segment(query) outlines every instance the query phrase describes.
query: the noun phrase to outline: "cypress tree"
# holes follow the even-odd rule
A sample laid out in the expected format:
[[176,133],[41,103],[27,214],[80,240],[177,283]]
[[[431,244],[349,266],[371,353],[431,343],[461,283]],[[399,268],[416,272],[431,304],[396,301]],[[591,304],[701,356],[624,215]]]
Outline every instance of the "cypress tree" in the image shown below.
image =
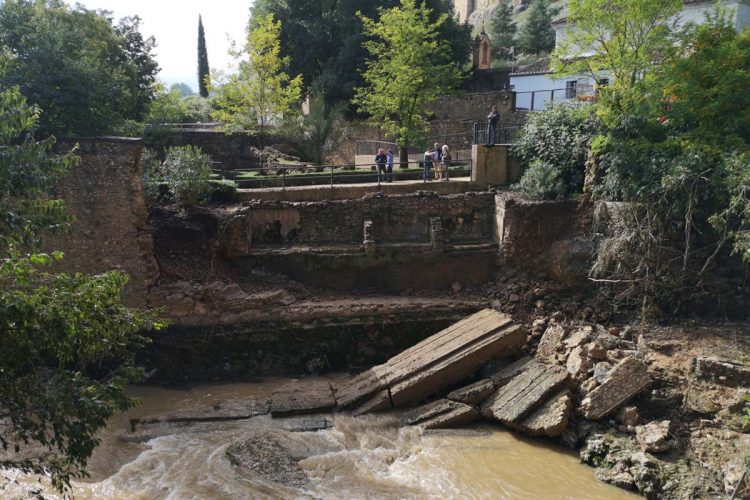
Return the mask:
[[494,49],[495,58],[499,60],[510,60],[510,48],[516,46],[515,37],[517,29],[515,21],[513,19],[513,9],[509,3],[502,1],[497,7],[493,15],[491,26],[491,33]]
[[201,17],[199,14],[198,35],[198,73],[199,93],[201,97],[208,97],[208,85],[207,81],[209,74],[209,65],[206,44],[205,35]]
[[549,9],[548,0],[533,0],[529,10],[528,18],[521,30],[518,41],[521,49],[524,53],[538,55],[543,52],[550,52],[554,49],[555,43],[555,32],[552,26],[552,16],[555,14]]

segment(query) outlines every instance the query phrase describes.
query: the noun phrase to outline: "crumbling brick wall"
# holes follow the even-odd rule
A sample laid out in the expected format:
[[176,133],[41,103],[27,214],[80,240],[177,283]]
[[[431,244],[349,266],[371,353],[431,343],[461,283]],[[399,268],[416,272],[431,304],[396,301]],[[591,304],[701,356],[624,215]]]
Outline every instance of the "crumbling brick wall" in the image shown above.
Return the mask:
[[[458,195],[439,196],[432,192],[419,192],[408,195],[385,196],[377,194],[357,199],[316,202],[290,202],[262,201],[250,203],[243,214],[233,220],[230,224],[242,226],[240,231],[247,231],[251,247],[262,247],[306,245],[363,245],[365,221],[370,221],[369,234],[376,243],[431,243],[431,218],[439,217],[447,241],[454,243],[492,242],[494,233],[495,217],[494,195],[490,193],[469,193]],[[234,229],[225,233],[234,235],[238,232]]]
[[113,138],[97,138],[72,141],[61,141],[58,145],[60,151],[66,151],[78,144],[77,154],[80,158],[80,163],[73,167],[59,186],[59,194],[65,201],[68,212],[76,219],[71,232],[52,235],[46,238],[45,247],[50,250],[61,250],[66,256],[56,269],[60,271],[96,274],[112,270],[122,271],[130,277],[123,299],[126,304],[133,306],[143,306],[148,288],[154,284],[158,276],[158,267],[154,257],[152,236],[147,229],[147,211],[143,196],[142,170],[140,160],[143,144],[140,139]]

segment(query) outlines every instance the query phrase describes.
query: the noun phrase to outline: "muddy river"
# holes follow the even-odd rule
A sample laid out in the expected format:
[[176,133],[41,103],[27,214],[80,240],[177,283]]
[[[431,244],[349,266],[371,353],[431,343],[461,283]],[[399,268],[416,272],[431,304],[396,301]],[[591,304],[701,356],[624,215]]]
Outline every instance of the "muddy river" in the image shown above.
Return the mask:
[[[397,414],[362,417],[336,416],[333,428],[312,432],[290,432],[284,428],[283,421],[264,416],[243,421],[193,424],[157,424],[135,439],[129,433],[129,418],[160,414],[207,405],[233,398],[264,398],[285,381],[272,380],[253,384],[204,385],[185,390],[138,387],[131,388],[132,395],[141,399],[142,405],[126,414],[115,417],[101,436],[102,441],[90,465],[91,479],[87,482],[75,482],[73,495],[78,499],[190,499],[259,498],[442,498],[555,499],[615,499],[636,497],[595,480],[592,469],[579,463],[575,454],[540,440],[525,439],[493,426],[483,425],[460,431],[424,433],[414,428],[399,428]],[[290,488],[236,469],[226,457],[226,449],[234,443],[257,435],[268,435],[301,458],[299,464],[308,478],[307,484],[299,488]],[[22,491],[38,484],[35,478],[9,473],[16,482],[2,493],[3,498],[28,498]]]

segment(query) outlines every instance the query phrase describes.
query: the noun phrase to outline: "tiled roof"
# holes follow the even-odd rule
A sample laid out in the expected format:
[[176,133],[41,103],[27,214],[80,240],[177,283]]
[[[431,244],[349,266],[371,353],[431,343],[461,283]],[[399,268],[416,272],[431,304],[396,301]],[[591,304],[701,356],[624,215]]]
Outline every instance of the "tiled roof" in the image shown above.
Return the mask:
[[519,70],[511,74],[511,76],[544,74],[550,73],[550,57],[545,57]]

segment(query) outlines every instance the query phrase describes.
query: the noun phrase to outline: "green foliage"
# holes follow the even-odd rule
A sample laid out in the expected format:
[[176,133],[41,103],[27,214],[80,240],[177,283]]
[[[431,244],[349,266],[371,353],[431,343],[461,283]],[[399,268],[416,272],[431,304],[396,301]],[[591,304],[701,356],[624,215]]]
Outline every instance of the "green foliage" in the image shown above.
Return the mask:
[[99,441],[96,435],[115,411],[130,408],[134,403],[124,393],[125,384],[140,375],[133,365],[133,350],[146,340],[140,334],[145,330],[159,327],[152,317],[132,311],[120,305],[120,294],[127,280],[123,274],[112,272],[92,277],[80,275],[52,274],[44,271],[45,267],[62,258],[59,252],[44,254],[36,250],[42,231],[66,226],[70,221],[65,215],[63,203],[51,196],[56,180],[74,163],[73,155],[54,155],[49,152],[55,140],[36,141],[32,133],[37,129],[39,110],[28,105],[17,88],[0,92],[0,249],[0,443],[0,469],[15,469],[48,476],[53,486],[61,492],[68,488],[71,479],[85,477],[88,460]]
[[176,90],[181,95],[179,96],[183,98],[196,95],[192,88],[188,84],[180,82],[181,83],[175,83],[170,86],[169,91],[171,92]]
[[141,164],[143,171],[143,176],[144,198],[147,206],[152,207],[156,206],[163,201],[161,186],[165,181],[163,173],[162,162],[159,158],[157,153],[152,149],[148,148],[144,148],[141,158]]
[[[353,89],[365,85],[362,76],[368,54],[363,45],[364,38],[363,26],[356,14],[373,19],[377,17],[379,8],[387,9],[399,5],[398,0],[380,0],[376,2],[369,0],[296,0],[292,2],[285,0],[256,0],[253,5],[251,23],[270,13],[282,23],[281,36],[281,56],[290,57],[289,74],[301,74],[305,84],[320,90],[328,105],[350,100],[354,97]],[[452,0],[427,0],[426,5],[431,11],[431,22],[436,22],[444,13],[450,16],[438,29],[440,39],[446,41],[450,47],[450,51],[443,63],[451,60],[462,66],[468,62],[471,40],[471,26],[459,24],[453,14]]]
[[563,179],[565,172],[559,165],[547,163],[540,159],[534,159],[525,171],[523,177],[516,187],[526,197],[532,199],[555,199],[559,197],[564,197],[568,192],[568,187]]
[[279,37],[282,23],[276,22],[270,14],[256,21],[255,27],[249,31],[244,49],[237,56],[246,55],[248,59],[240,62],[238,73],[230,76],[223,85],[217,85],[216,105],[218,109],[214,114],[217,119],[223,122],[229,131],[242,132],[252,132],[258,134],[262,139],[292,108],[301,98],[302,79],[300,75],[292,78],[284,71],[289,62],[288,57],[280,57],[281,47]]
[[214,111],[213,104],[213,100],[204,98],[194,95],[186,97],[181,97],[180,91],[173,86],[168,92],[161,86],[157,86],[156,95],[150,107],[148,115],[145,118],[145,122],[157,126],[162,124],[185,123],[207,123],[211,121],[211,116]]
[[[596,133],[596,123],[593,116],[593,108],[587,105],[564,103],[549,105],[544,111],[530,114],[513,149],[514,155],[518,157],[522,166],[527,168],[519,186],[524,193],[535,198],[548,198],[578,193],[582,190],[589,143]],[[542,171],[549,168],[549,172]]]
[[[744,91],[750,81],[750,30],[737,34],[721,11],[716,11],[700,26],[689,25],[674,37],[675,43],[666,47],[662,63],[643,72],[642,77],[618,86],[596,105],[605,125],[603,133],[592,142],[592,151],[597,161],[593,192],[600,198],[637,202],[642,209],[631,220],[630,236],[620,244],[600,251],[594,277],[621,283],[617,296],[631,302],[641,302],[644,309],[650,312],[677,314],[712,296],[720,296],[722,284],[712,276],[721,258],[731,250],[747,262],[750,252],[750,115],[747,111],[748,99]],[[637,68],[648,60],[625,54],[619,58]],[[662,14],[653,13],[652,19],[662,19]],[[654,34],[658,41],[667,37]],[[622,21],[612,21],[613,27]]]
[[602,91],[599,97],[605,102],[598,108],[604,120],[616,119],[623,113],[642,113],[642,107],[649,102],[643,99],[647,93],[653,71],[658,67],[657,62],[666,63],[674,45],[667,21],[681,10],[683,3],[679,0],[570,0],[567,5],[567,22],[570,27],[554,54],[552,69],[562,75],[591,75],[597,82],[601,77],[610,78],[610,83]]
[[210,72],[204,29],[201,16],[199,14],[198,35],[198,71],[199,95],[204,98],[207,98],[209,94]]
[[490,34],[492,39],[494,51],[494,55],[497,60],[505,61],[510,60],[512,56],[509,49],[515,47],[516,43],[515,39],[517,28],[515,21],[513,19],[513,7],[507,1],[501,1],[495,10],[492,17]]
[[39,120],[39,132],[43,134],[86,135],[99,135],[109,133],[125,119],[141,120],[153,95],[151,89],[158,68],[151,53],[154,46],[154,39],[144,39],[139,31],[138,17],[126,18],[116,25],[104,15],[86,9],[79,5],[72,8],[58,0],[35,1],[27,0],[8,0],[0,4],[0,44],[11,56],[7,62],[5,70],[0,76],[0,87],[18,86],[29,101],[39,105],[44,111]]
[[305,159],[319,165],[324,164],[331,153],[342,138],[346,128],[344,117],[345,104],[328,105],[322,97],[311,96],[309,113],[291,120],[287,125],[288,133],[300,147],[302,155]]
[[161,168],[162,175],[176,203],[183,207],[197,205],[206,199],[211,194],[211,158],[203,153],[199,148],[190,146],[167,148],[165,159]]
[[0,92],[0,256],[15,244],[33,245],[38,243],[39,233],[43,230],[63,230],[70,221],[64,214],[64,205],[61,200],[51,199],[48,195],[53,189],[59,177],[73,165],[75,158],[71,155],[52,155],[51,151],[55,143],[53,138],[37,141],[32,135],[37,126],[40,112],[37,107],[29,106],[17,87]]
[[671,127],[684,132],[693,140],[723,144],[738,140],[750,145],[750,96],[747,91],[750,86],[750,29],[736,34],[725,11],[719,10],[710,15],[707,23],[696,26],[690,25],[678,34],[679,45],[673,50],[674,55],[670,63],[659,67],[658,86],[661,91],[661,102],[669,110],[665,113]]
[[537,55],[544,53],[551,52],[555,47],[555,32],[552,26],[553,15],[557,12],[551,8],[549,0],[532,0],[526,21],[522,26],[518,38],[519,49],[524,53]]
[[364,43],[368,53],[367,68],[363,74],[367,86],[356,88],[354,102],[361,113],[368,114],[370,123],[381,127],[389,137],[396,141],[401,150],[401,158],[404,159],[406,147],[425,132],[428,126],[427,117],[432,113],[431,106],[440,95],[450,93],[459,82],[462,75],[454,62],[443,62],[450,53],[449,43],[439,38],[439,27],[449,19],[445,13],[436,21],[431,20],[431,12],[424,3],[418,5],[416,0],[401,0],[401,6],[388,9],[380,9],[380,20],[361,17],[368,40]]

